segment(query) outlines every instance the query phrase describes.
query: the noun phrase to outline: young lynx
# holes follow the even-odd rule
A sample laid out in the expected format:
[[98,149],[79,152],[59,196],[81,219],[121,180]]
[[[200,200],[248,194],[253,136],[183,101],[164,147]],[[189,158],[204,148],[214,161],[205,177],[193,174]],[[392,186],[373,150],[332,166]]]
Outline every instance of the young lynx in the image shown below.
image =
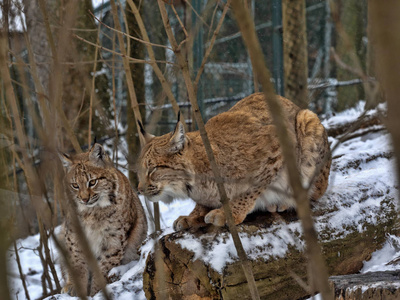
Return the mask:
[[[101,145],[95,144],[88,152],[76,155],[72,157],[64,154],[60,155],[66,169],[65,188],[68,201],[73,201],[80,222],[93,253],[97,259],[102,273],[106,277],[111,268],[138,258],[137,250],[146,236],[147,232],[147,220],[142,206],[136,194],[131,187],[129,181],[122,173],[112,166],[112,163]],[[63,271],[66,284],[62,291],[76,295],[73,284],[74,278],[80,282],[90,295],[94,295],[100,288],[96,277],[91,281],[92,275],[88,268],[87,259],[84,255],[70,220],[67,215],[60,236],[68,252],[70,262],[78,275],[78,279],[65,272],[66,266]]]
[[[241,224],[248,214],[256,210],[267,210],[271,212],[280,212],[296,206],[294,200],[290,195],[290,188],[281,150],[271,116],[262,93],[257,93],[244,98],[228,111],[211,118],[205,126],[229,198],[235,224]],[[178,120],[175,131],[159,137],[155,137],[145,132],[141,125],[141,139],[145,143],[139,159],[139,191],[153,201],[169,202],[176,198],[191,198],[196,202],[196,206],[189,216],[181,216],[174,223],[175,231],[211,223],[217,226],[222,226],[226,223],[217,188],[199,132],[185,133],[183,124]],[[296,146],[297,166],[302,177],[303,184],[307,185],[313,180],[309,196],[313,200],[319,199],[324,193],[327,187],[331,161],[330,151],[325,130],[317,116],[309,110],[302,110],[286,98],[280,97],[290,135]],[[313,176],[320,164],[324,165],[315,180]]]

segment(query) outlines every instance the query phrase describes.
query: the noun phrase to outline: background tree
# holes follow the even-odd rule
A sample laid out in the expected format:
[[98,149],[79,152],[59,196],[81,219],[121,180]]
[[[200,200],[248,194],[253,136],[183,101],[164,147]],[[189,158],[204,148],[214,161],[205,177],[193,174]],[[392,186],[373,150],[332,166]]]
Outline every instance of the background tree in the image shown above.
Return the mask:
[[[365,21],[366,6],[364,1],[354,0],[345,0],[337,2],[340,22],[349,38],[347,39],[338,31],[336,37],[336,52],[344,64],[351,66],[354,64],[354,59],[350,56],[356,55],[365,66],[365,48],[363,38],[365,34],[364,20]],[[341,111],[350,107],[353,107],[359,100],[364,98],[363,87],[359,85],[357,86],[350,86],[343,89],[338,89],[337,104],[336,110]],[[336,68],[337,80],[340,81],[350,80],[357,77],[354,73],[339,66]],[[355,54],[351,49],[348,42],[350,40],[354,44],[355,50]]]
[[[142,63],[132,64],[131,62],[130,67],[133,81],[135,85],[135,90],[139,105],[140,113],[144,121],[146,116],[145,95],[144,72],[144,64]],[[140,151],[140,147],[139,138],[137,134],[137,124],[133,110],[129,109],[127,111],[127,121],[128,127],[126,135],[130,161],[133,163]],[[141,38],[140,32],[137,21],[129,5],[126,5],[125,12],[127,23],[127,30],[129,35],[136,37]],[[143,43],[131,39],[126,41],[130,46],[127,48],[130,49],[129,56],[135,58],[144,58],[144,47]],[[137,176],[132,165],[130,165],[129,172],[129,178],[132,184],[136,187],[138,182]],[[143,14],[143,2],[139,0],[133,0],[139,10],[141,15]]]
[[307,51],[306,13],[306,5],[305,0],[300,1],[294,0],[284,0],[282,3],[283,51],[284,59],[284,70],[285,76],[284,80],[285,88],[285,96],[302,108],[307,108],[309,103],[308,97],[307,82],[308,78]]

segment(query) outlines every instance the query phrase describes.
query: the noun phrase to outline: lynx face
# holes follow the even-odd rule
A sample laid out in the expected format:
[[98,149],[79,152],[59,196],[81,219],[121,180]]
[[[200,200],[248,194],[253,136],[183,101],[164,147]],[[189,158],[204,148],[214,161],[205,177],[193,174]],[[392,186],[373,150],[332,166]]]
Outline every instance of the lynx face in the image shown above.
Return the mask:
[[185,139],[182,139],[179,132],[183,132],[178,126],[174,133],[160,137],[155,137],[148,134],[145,135],[147,145],[145,146],[139,159],[140,163],[138,167],[139,183],[138,188],[139,192],[146,196],[151,201],[156,202],[161,201],[169,203],[175,198],[187,198],[193,182],[190,168],[185,163],[185,151],[184,147]]
[[92,153],[92,156],[87,153],[86,153],[75,156],[72,160],[68,157],[64,156],[63,160],[64,164],[67,168],[66,180],[67,188],[70,198],[76,202],[79,210],[83,210],[97,206],[101,207],[105,207],[113,204],[115,197],[115,192],[117,184],[113,175],[107,167],[109,160],[108,156],[99,157],[99,153]]

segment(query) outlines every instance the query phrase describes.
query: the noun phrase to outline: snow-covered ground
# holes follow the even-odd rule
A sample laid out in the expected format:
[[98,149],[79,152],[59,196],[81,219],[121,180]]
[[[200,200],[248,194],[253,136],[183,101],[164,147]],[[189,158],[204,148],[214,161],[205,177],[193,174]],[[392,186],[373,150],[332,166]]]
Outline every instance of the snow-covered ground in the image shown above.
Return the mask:
[[[331,212],[316,218],[316,227],[323,241],[346,236],[349,228],[356,228],[360,231],[366,230],[360,224],[361,218],[369,224],[377,224],[381,210],[389,206],[393,207],[398,198],[398,184],[396,179],[389,134],[385,130],[357,137],[341,144],[332,155],[336,158],[332,167],[329,189],[324,197],[317,203],[317,208],[327,209]],[[251,238],[244,233],[240,233],[245,249],[251,259],[257,256],[271,257],[269,256],[281,257],[285,255],[288,247],[292,246],[302,250],[304,246],[298,238],[301,228],[299,222],[293,222],[289,224],[275,224],[275,234],[268,232],[262,232],[255,238]],[[142,276],[147,256],[154,247],[154,240],[148,239],[142,247],[140,260],[114,269],[110,271],[120,276],[119,280],[107,286],[113,299],[146,299],[142,287]],[[236,258],[236,251],[229,236],[221,237],[212,244],[207,246],[187,232],[180,246],[192,250],[196,257],[209,264],[218,272],[222,272],[225,265]],[[42,268],[37,250],[39,243],[39,235],[17,241],[18,252],[31,300],[42,296],[41,278],[42,274]],[[399,269],[399,265],[394,262],[400,255],[400,238],[389,235],[383,248],[374,253],[370,261],[365,262],[362,272]],[[174,220],[181,215],[186,215],[195,207],[192,200],[176,201],[169,205],[160,204],[162,219],[163,235],[173,232],[171,227]],[[26,299],[15,260],[15,253],[11,248],[8,257],[10,262],[9,279],[11,293],[13,298],[21,300]],[[326,127],[330,127],[336,124],[355,120],[362,113],[362,104],[356,108],[337,115],[323,122]],[[49,297],[49,299],[74,299],[66,294]],[[58,257],[56,249],[51,242],[50,246],[55,259]],[[100,292],[92,299],[104,299]],[[333,146],[336,142],[335,138],[330,138]],[[207,255],[204,255],[204,247],[207,247]],[[60,266],[56,265],[58,272]]]

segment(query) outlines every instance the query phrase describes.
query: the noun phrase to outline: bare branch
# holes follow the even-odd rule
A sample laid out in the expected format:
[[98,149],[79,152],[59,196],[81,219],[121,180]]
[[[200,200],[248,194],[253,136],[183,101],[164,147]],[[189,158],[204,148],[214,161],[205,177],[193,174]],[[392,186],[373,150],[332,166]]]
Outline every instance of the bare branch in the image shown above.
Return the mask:
[[230,6],[231,0],[228,0],[224,7],[223,11],[218,24],[215,30],[211,40],[209,44],[200,67],[197,73],[194,83],[195,90],[197,90],[198,84],[200,80],[200,78],[204,69],[205,64],[211,52],[215,42],[217,36],[221,28],[227,12]]
[[156,44],[150,42],[130,35],[122,31],[120,31],[112,27],[111,27],[104,23],[98,18],[90,11],[89,10],[89,14],[102,25],[110,30],[123,35],[129,38],[137,41],[147,45],[168,49],[172,51],[172,48],[164,45]]
[[230,231],[247,280],[249,285],[250,292],[253,299],[259,299],[259,295],[256,287],[251,265],[247,257],[240,239],[234,222],[229,204],[229,200],[226,193],[221,175],[218,167],[204,126],[204,122],[201,116],[195,92],[194,86],[191,80],[187,61],[183,55],[178,49],[178,45],[170,25],[164,2],[162,0],[158,0],[158,3],[168,38],[173,48],[182,72],[188,93],[189,97],[200,133],[211,167],[216,179],[216,182],[225,214],[226,220]]
[[256,32],[255,26],[247,7],[239,0],[232,0],[232,9],[242,34],[243,39],[249,52],[254,71],[262,86],[266,99],[269,108],[273,117],[273,124],[275,125],[282,150],[289,177],[289,181],[295,197],[297,205],[297,213],[302,224],[305,240],[307,245],[306,249],[307,255],[311,265],[314,276],[311,275],[314,283],[321,293],[324,299],[333,299],[328,283],[328,275],[321,251],[311,215],[311,211],[307,191],[303,187],[301,183],[299,171],[297,167],[293,143],[289,138],[282,109],[274,91],[270,78],[270,74],[265,64],[263,54]]
[[[138,9],[134,2],[131,0],[127,0],[130,7],[136,19],[143,38],[147,42],[145,45],[151,62],[150,64],[152,67],[163,88],[163,89],[172,105],[174,111],[177,116],[179,111],[180,110],[176,100],[172,92],[170,85],[164,76],[161,70],[158,66],[155,60],[155,56],[154,52],[152,48],[149,44],[149,38],[142,19]],[[185,130],[187,130],[187,126],[184,121]]]

